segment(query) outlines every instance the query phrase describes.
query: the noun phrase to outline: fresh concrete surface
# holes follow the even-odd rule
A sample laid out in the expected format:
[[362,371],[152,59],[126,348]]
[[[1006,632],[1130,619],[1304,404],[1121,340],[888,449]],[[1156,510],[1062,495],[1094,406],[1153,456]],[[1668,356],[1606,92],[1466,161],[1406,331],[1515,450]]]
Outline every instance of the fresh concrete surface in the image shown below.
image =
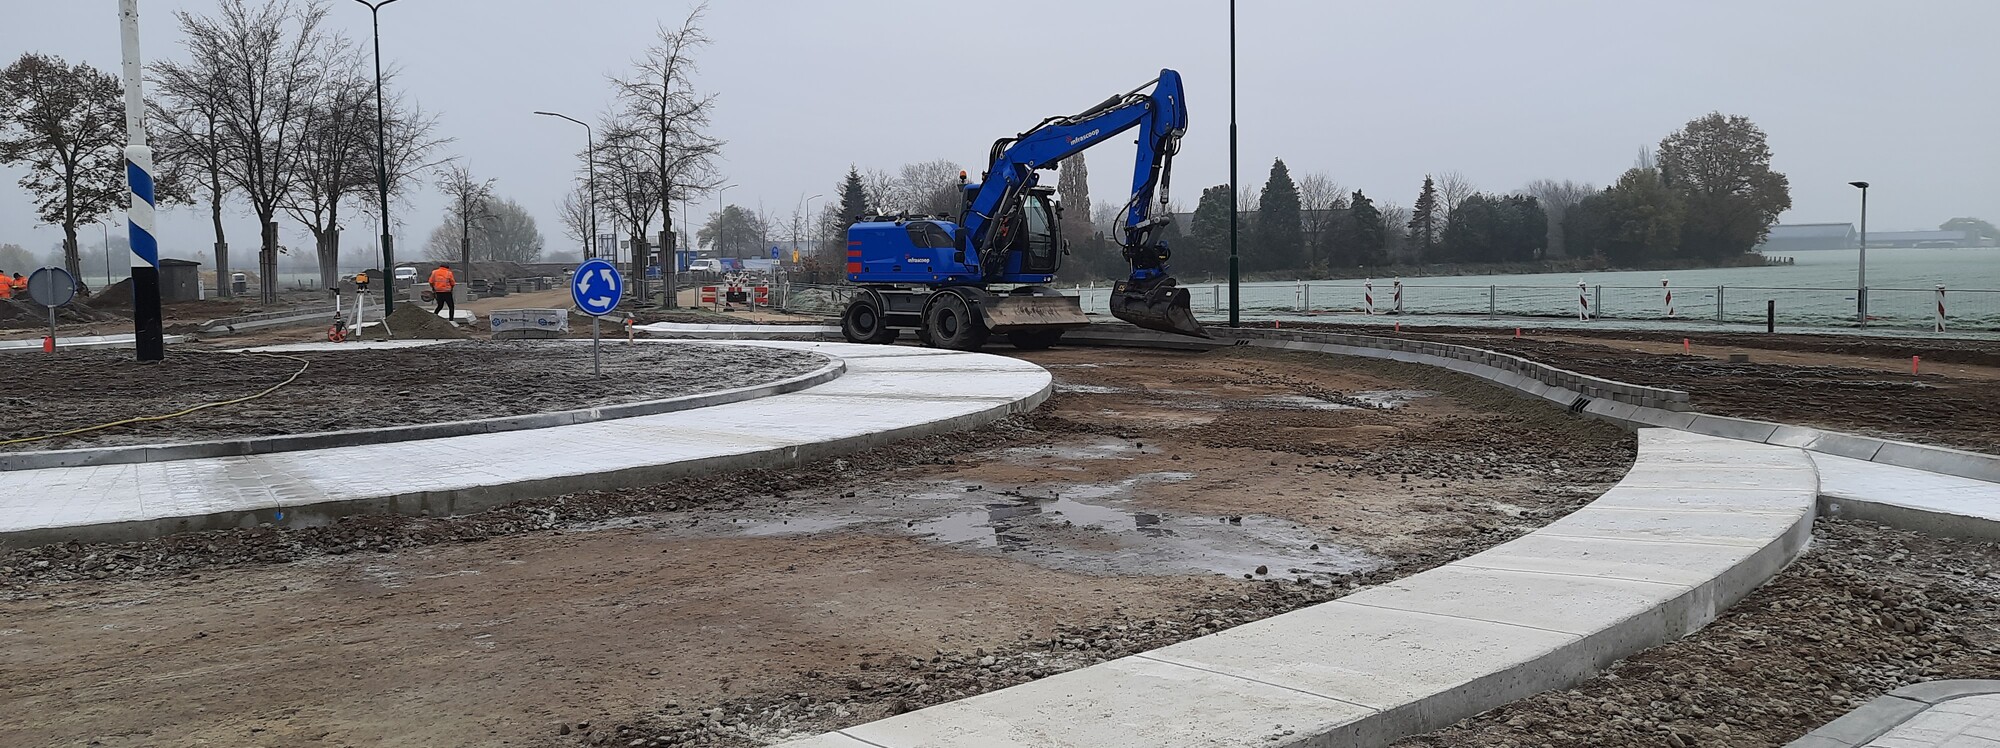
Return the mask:
[[1824,454],[1812,454],[1822,481],[1822,506],[1825,514],[1867,520],[1935,535],[2000,541],[2000,484],[1926,471]]
[[[730,344],[771,346],[818,352],[842,360],[848,373],[836,380],[798,392],[688,411],[530,430],[258,455],[9,472],[0,493],[0,542],[29,545],[68,540],[125,540],[190,530],[272,523],[316,524],[343,514],[374,512],[449,514],[473,511],[524,498],[643,484],[681,475],[716,470],[789,465],[913,437],[969,428],[1036,406],[1049,395],[1051,375],[1036,365],[1008,358],[910,347],[772,341]],[[557,454],[548,444],[574,445]]]
[[1798,740],[1788,744],[1786,748],[1990,748],[2000,745],[2000,680],[1947,680],[1915,684],[1891,691]]
[[1542,691],[1574,684],[1621,657],[1693,632],[1785,566],[1808,543],[1818,482],[1803,451],[1651,428],[1640,432],[1639,478],[1622,482],[1584,510],[1529,535],[1457,562],[1334,601],[1069,673],[787,744],[787,748],[889,748],[1171,746],[1379,746]]
[[661,322],[633,327],[635,331],[657,336],[706,339],[762,339],[802,337],[839,338],[841,333],[839,326],[817,325],[738,324],[702,324]]

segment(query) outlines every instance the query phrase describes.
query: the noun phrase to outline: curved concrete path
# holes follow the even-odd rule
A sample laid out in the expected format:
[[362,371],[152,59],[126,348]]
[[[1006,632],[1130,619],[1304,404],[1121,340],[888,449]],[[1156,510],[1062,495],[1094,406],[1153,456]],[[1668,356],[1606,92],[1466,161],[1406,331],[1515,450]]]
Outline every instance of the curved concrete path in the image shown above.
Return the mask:
[[368,512],[451,514],[473,511],[516,500],[576,491],[638,485],[696,472],[789,465],[917,436],[968,428],[1035,407],[1049,396],[1051,377],[1039,366],[1005,357],[909,347],[771,341],[730,343],[810,350],[842,359],[848,369],[843,377],[802,391],[694,410],[529,430],[246,456],[12,471],[0,485],[0,542],[22,546],[69,540],[127,540],[183,531],[271,523],[317,523],[338,515]]
[[1791,743],[1785,748],[1992,748],[2000,745],[2000,680],[1940,680],[1904,686],[1868,702],[1852,712]]
[[1817,486],[1813,465],[1802,451],[1659,429],[1642,430],[1639,458],[1624,480],[1590,505],[1536,532],[1460,561],[1329,602],[1130,657],[791,743],[786,748],[1082,748],[1232,746],[1380,746],[1530,695],[1580,682],[1619,658],[1693,632],[1783,568],[1808,544]]

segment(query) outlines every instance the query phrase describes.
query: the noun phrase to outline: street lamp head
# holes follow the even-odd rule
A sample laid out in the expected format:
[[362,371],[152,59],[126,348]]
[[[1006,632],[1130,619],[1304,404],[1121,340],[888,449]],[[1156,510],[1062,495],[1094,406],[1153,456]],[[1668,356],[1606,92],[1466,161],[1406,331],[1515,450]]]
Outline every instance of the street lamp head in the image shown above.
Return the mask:
[[1854,181],[1849,183],[1850,185],[1864,190],[1870,187],[1869,183],[1865,181]]

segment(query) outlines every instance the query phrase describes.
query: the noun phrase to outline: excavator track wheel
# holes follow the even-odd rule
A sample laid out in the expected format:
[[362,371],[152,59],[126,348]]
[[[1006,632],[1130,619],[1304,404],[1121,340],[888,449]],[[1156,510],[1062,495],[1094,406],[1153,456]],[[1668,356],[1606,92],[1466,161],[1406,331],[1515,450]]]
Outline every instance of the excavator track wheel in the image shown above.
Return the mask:
[[850,343],[873,344],[887,344],[893,342],[897,336],[897,331],[888,325],[879,296],[872,292],[863,291],[856,294],[842,315],[842,335]]
[[966,351],[977,351],[983,346],[990,332],[972,310],[962,295],[949,291],[943,291],[934,295],[926,306],[922,320],[923,329],[932,345],[942,348]]

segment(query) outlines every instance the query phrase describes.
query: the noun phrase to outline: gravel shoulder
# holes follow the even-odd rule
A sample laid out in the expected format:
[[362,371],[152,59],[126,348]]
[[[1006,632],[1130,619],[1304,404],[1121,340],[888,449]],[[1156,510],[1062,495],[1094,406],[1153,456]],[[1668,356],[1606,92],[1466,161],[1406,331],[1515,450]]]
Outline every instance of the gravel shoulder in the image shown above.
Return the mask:
[[1698,633],[1616,663],[1603,674],[1570,689],[1545,693],[1468,719],[1443,730],[1398,742],[1394,748],[1661,746],[1763,748],[1781,746],[1897,687],[1930,680],[1991,677],[2000,670],[2000,609],[1991,603],[2000,588],[2000,547],[1990,543],[1937,539],[1863,522],[1821,518],[1816,524],[1813,546],[1802,558]]
[[144,415],[165,415],[201,404],[252,396],[299,373],[297,379],[262,397],[162,421],[128,425],[72,436],[0,446],[0,452],[211,440],[468,420],[644,401],[769,382],[802,374],[824,365],[826,358],[807,352],[754,347],[689,344],[604,345],[602,378],[592,375],[590,346],[548,341],[460,341],[419,348],[299,353],[271,355],[177,349],[161,363],[139,363],[126,350],[63,351],[50,356],[15,354],[0,372],[0,402],[10,416],[0,426],[0,441],[56,433]]
[[1635,451],[1630,435],[1457,374],[1402,364],[1253,350],[1209,352],[1053,350],[1024,356],[1054,371],[1059,391],[1041,410],[971,432],[931,437],[787,470],[723,473],[628,490],[553,497],[459,518],[351,517],[311,529],[248,528],[113,545],[63,545],[0,552],[0,613],[12,676],[0,689],[25,717],[0,726],[0,745],[95,741],[108,747],[203,741],[210,745],[751,745],[857,723],[1081,667],[1302,607],[1448,562],[1518,536],[1585,504],[1622,476]]

